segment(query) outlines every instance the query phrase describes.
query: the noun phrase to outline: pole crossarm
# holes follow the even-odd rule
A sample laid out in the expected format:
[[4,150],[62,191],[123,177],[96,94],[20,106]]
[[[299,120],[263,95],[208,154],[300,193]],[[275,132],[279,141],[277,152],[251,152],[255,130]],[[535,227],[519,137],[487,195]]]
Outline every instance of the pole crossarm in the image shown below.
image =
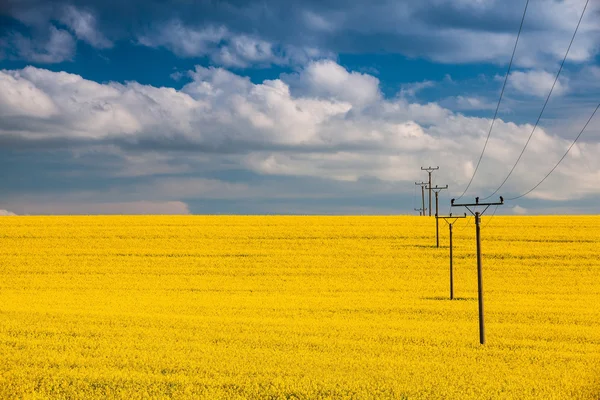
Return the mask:
[[434,191],[437,191],[439,193],[441,190],[448,189],[448,185],[446,185],[442,187],[438,186],[433,187],[429,188],[425,188],[427,189],[430,189]]
[[504,200],[502,196],[500,196],[500,202],[479,202],[479,197],[475,197],[476,201],[475,203],[467,203],[455,204],[455,199],[451,199],[451,206],[455,207],[462,206],[485,206],[498,205],[502,205],[504,204]]
[[466,218],[467,216],[465,212],[463,215],[461,215],[455,216],[451,213],[447,216],[440,216],[437,218],[444,219],[451,219]]
[[415,182],[415,185],[421,186],[422,202],[422,207],[423,211],[421,215],[424,216],[426,215],[427,208],[425,206],[425,187],[429,184],[426,182]]
[[[467,218],[467,214],[465,212],[464,215],[454,216],[453,216],[451,212],[448,216],[438,216],[439,219],[443,219],[447,224],[451,225],[455,223],[457,219]],[[451,222],[449,222],[449,220],[454,220]]]
[[422,167],[421,166],[421,170],[429,172],[431,172],[435,170],[439,170],[439,166],[435,167],[432,167],[430,166],[426,168]]
[[475,213],[470,207],[484,206],[485,208],[478,214],[482,215],[485,213],[490,206],[494,206],[504,205],[504,200],[502,196],[500,196],[500,202],[479,202],[479,197],[474,198],[476,199],[475,203],[467,203],[455,204],[455,199],[451,199],[451,207],[466,207],[469,211],[471,214],[475,215]]

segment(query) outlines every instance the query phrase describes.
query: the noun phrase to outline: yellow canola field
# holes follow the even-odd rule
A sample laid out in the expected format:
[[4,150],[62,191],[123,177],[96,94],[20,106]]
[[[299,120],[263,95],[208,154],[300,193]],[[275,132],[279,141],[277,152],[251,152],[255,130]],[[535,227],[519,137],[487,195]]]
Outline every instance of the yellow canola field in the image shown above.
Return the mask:
[[479,345],[474,228],[472,219],[459,221],[455,227],[455,301],[449,301],[448,228],[441,220],[441,248],[436,249],[433,217],[280,217],[188,216],[180,217],[8,217],[0,219],[0,399],[75,398],[267,398],[308,399],[328,398],[467,399],[599,399],[600,391],[600,217],[495,217],[482,233],[487,345]]

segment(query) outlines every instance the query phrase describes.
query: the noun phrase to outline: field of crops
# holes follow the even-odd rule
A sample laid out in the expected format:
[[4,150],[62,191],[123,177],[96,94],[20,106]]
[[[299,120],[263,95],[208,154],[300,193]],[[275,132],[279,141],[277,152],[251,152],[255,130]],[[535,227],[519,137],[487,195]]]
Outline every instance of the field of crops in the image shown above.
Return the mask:
[[441,222],[441,249],[436,249],[433,217],[193,217],[7,217],[0,220],[0,398],[331,398],[443,398],[447,399],[526,398],[547,399],[600,398],[600,217],[495,217],[482,233],[487,345],[479,345],[477,318],[477,284],[473,219],[458,221],[455,230],[455,301],[449,301],[448,241],[447,226]]

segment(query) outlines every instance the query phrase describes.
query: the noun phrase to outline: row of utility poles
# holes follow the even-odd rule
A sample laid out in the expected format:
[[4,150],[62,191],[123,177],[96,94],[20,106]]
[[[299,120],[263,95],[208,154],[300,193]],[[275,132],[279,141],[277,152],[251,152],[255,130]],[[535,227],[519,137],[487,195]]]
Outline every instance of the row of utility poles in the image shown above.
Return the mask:
[[[439,166],[435,167],[429,167],[425,168],[421,166],[421,170],[428,173],[428,182],[415,182],[415,185],[421,186],[422,202],[422,207],[414,210],[420,212],[420,216],[425,216],[427,209],[431,217],[432,209],[432,192],[435,193],[436,244],[439,249],[439,220],[442,219],[448,224],[449,228],[450,268],[450,300],[454,299],[453,258],[453,225],[458,219],[467,217],[466,213],[461,216],[455,216],[451,213],[447,216],[440,216],[438,212],[439,210],[439,191],[448,189],[448,185],[442,186],[432,186],[432,172],[440,169]],[[455,203],[455,199],[451,199],[451,207],[464,207],[475,217],[476,237],[476,243],[478,290],[479,328],[480,344],[485,344],[484,304],[483,297],[483,284],[480,228],[481,218],[490,206],[494,205],[498,206],[503,204],[503,199],[500,195],[500,202],[479,202],[479,197],[476,197],[474,203]],[[427,189],[429,193],[429,198],[428,209],[425,206],[425,190]],[[482,211],[478,211],[477,207],[484,207]]]
[[[442,190],[448,189],[448,185],[442,186],[432,186],[432,172],[438,170],[439,170],[439,166],[435,167],[429,167],[425,168],[421,166],[421,171],[426,171],[428,174],[428,182],[415,182],[415,185],[421,186],[422,202],[422,207],[419,209],[414,209],[415,211],[419,211],[421,216],[425,216],[428,209],[429,211],[429,216],[431,216],[432,210],[432,192],[435,193],[435,206],[436,228],[436,247],[440,248],[439,247],[439,225],[438,221],[439,199],[439,192]],[[425,189],[429,190],[428,191],[429,197],[429,208],[425,208]]]

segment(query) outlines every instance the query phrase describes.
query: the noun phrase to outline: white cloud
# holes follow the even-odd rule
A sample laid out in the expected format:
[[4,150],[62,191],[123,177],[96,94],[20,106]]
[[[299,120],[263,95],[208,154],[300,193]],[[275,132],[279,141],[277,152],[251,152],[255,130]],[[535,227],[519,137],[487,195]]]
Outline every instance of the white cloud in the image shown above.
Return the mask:
[[44,92],[36,87],[31,81],[24,79],[17,78],[5,73],[0,73],[0,102],[3,106],[0,109],[0,116],[19,116],[42,117],[49,117],[57,113],[58,109],[51,98]]
[[15,216],[18,215],[14,213],[4,209],[0,209],[0,216]]
[[182,202],[176,201],[159,202],[153,201],[134,201],[132,202],[104,202],[100,203],[90,202],[46,202],[42,203],[38,202],[15,204],[14,209],[19,210],[21,214],[36,215],[174,215],[191,214],[187,204]]
[[299,80],[297,84],[302,91],[313,96],[328,98],[335,98],[338,100],[346,101],[356,106],[365,105],[378,101],[381,97],[379,86],[379,80],[375,77],[371,75],[354,72],[350,72],[335,62],[330,60],[323,60],[308,64],[299,76]]
[[30,38],[18,33],[14,33],[10,38],[10,42],[19,58],[29,61],[41,63],[58,63],[72,60],[75,53],[75,41],[69,32],[52,26],[48,27],[47,35],[42,38]]
[[515,205],[515,206],[511,208],[512,213],[518,215],[525,215],[529,213],[529,210],[525,208],[518,205]]
[[[423,57],[443,63],[462,63],[489,62],[506,65],[511,55],[525,2],[517,0],[495,1],[455,1],[425,0],[423,1],[389,2],[371,6],[347,6],[345,13],[334,7],[325,9],[317,16],[329,22],[329,28],[338,39],[350,35],[369,46],[374,46],[388,52],[397,52],[413,57]],[[530,2],[514,62],[516,66],[530,68],[556,65],[563,57],[583,8],[585,0]],[[570,52],[569,63],[580,63],[591,60],[598,54],[600,25],[598,17],[599,5],[591,1]],[[363,47],[362,52],[370,50]]]
[[[253,47],[261,60],[268,51],[261,45],[266,43],[273,55],[272,62],[294,61],[303,58],[311,59],[341,53],[363,53],[376,52],[391,53],[449,63],[475,63],[482,62],[506,65],[512,52],[524,5],[522,0],[490,1],[403,0],[379,2],[375,5],[353,0],[343,2],[311,2],[291,0],[287,2],[244,2],[234,5],[217,2],[186,2],[185,6],[163,2],[153,3],[151,14],[157,19],[142,21],[152,29],[133,33],[139,43],[153,47],[163,47],[185,57],[210,57],[214,63],[224,59],[231,66],[251,62],[242,55]],[[586,0],[530,2],[515,59],[515,66],[523,68],[552,68],[562,59]],[[33,0],[12,3],[7,13],[28,26],[46,27],[57,19],[66,23],[78,38],[100,48],[109,47],[111,43],[95,26],[101,23],[91,9],[57,6],[64,1],[53,2]],[[594,60],[600,49],[600,4],[591,1],[569,54],[568,65]],[[120,14],[111,2],[98,2],[93,5],[99,16],[114,12],[112,32],[121,30],[124,38],[123,21],[131,20],[128,13]],[[249,38],[257,43],[239,46],[231,43],[236,38]],[[146,3],[133,0],[129,2],[131,9],[149,7]],[[176,18],[183,13],[184,23]]]
[[494,110],[496,108],[496,104],[494,104],[490,101],[486,99],[480,97],[474,96],[462,96],[457,96],[451,97],[440,100],[440,104],[450,109],[460,111],[490,110]]
[[[517,71],[511,72],[508,81],[511,87],[524,94],[546,98],[554,82],[556,75],[543,70],[530,70],[528,71]],[[556,97],[566,92],[568,88],[567,80],[562,76],[556,83],[551,96]]]
[[[16,119],[0,121],[0,139],[18,145],[20,139],[33,143],[50,139],[67,142],[74,146],[77,140],[93,146],[111,145],[110,155],[120,160],[118,176],[135,176],[190,173],[191,168],[233,168],[249,170],[262,175],[302,176],[346,182],[359,182],[371,179],[393,183],[409,182],[422,179],[418,165],[441,165],[437,180],[448,184],[456,193],[467,184],[488,132],[490,120],[455,113],[435,103],[419,104],[400,98],[389,100],[381,97],[377,78],[347,70],[329,60],[311,63],[297,73],[258,84],[223,69],[198,67],[188,75],[193,80],[179,90],[141,85],[135,82],[98,84],[76,75],[28,67],[22,70],[0,72],[7,91],[20,92],[22,87],[32,87],[22,101],[40,104],[50,100],[55,107],[50,113],[31,119],[32,110],[22,109],[0,95],[0,114],[9,113]],[[470,194],[490,192],[501,182],[530,132],[532,127],[498,120]],[[596,141],[582,144],[540,188],[528,197],[549,199],[581,198],[600,193],[597,184],[600,159],[589,159],[589,171],[581,173],[579,154],[600,154],[600,143]],[[507,192],[519,194],[536,184],[563,154],[570,142],[541,128],[535,134],[521,163],[506,186]],[[176,181],[170,178],[160,184],[161,191],[181,194],[173,200],[198,197],[243,196],[253,189],[245,185],[230,185],[209,181]],[[136,186],[129,196],[130,201],[151,198]],[[196,154],[197,160],[186,159],[181,155]]]
[[434,87],[436,83],[432,81],[428,80],[424,80],[424,81],[405,84],[402,85],[399,95],[402,97],[406,97],[410,98],[415,96],[419,92],[427,88]]
[[234,33],[223,26],[207,26],[199,27],[187,26],[177,19],[171,21],[152,32],[138,36],[139,44],[150,47],[164,47],[183,57],[209,57],[213,63],[226,67],[245,68],[251,66],[287,65],[295,65],[302,64],[311,59],[331,57],[331,54],[310,46],[278,45],[253,35]]
[[306,10],[302,15],[305,22],[309,27],[315,30],[320,31],[330,32],[335,30],[335,24],[331,20],[324,17],[316,13],[309,10]]
[[198,56],[203,56],[211,52],[217,44],[226,38],[229,34],[225,27],[208,26],[200,29],[196,29],[185,27],[179,20],[173,20],[168,23],[156,31],[149,34],[143,35],[138,38],[140,44],[151,47],[164,47],[169,49],[178,55],[187,57]]
[[103,49],[112,47],[112,43],[101,33],[97,29],[95,16],[88,11],[78,9],[73,6],[66,6],[63,11],[60,20],[74,32],[77,38],[84,41],[97,48]]
[[[84,41],[96,48],[103,49],[112,47],[113,43],[104,36],[98,29],[95,15],[89,11],[80,9],[71,5],[61,7],[49,4],[40,5],[30,8],[26,5],[15,6],[11,12],[13,17],[18,20],[28,28],[28,32],[18,31],[9,32],[7,36],[0,39],[0,60],[4,57],[14,58],[36,63],[50,64],[74,60],[76,50],[76,39]],[[61,29],[64,25],[68,29]],[[60,23],[60,29],[56,23]]]
[[272,44],[266,41],[243,35],[231,38],[227,46],[221,47],[219,51],[213,56],[213,60],[224,66],[239,67],[246,67],[251,64],[273,63],[278,64],[282,63],[274,53]]
[[[83,79],[79,76],[62,72],[57,73],[32,67],[27,67],[23,70],[0,72],[0,76],[4,82],[11,83],[15,92],[22,88],[31,88],[27,91],[21,90],[21,98],[29,96],[23,100],[31,99],[30,103],[45,105],[46,114],[59,114],[60,125],[49,124],[43,128],[44,132],[42,136],[32,130],[26,130],[21,133],[24,137],[33,138],[51,138],[67,136],[73,138],[97,138],[115,135],[121,136],[138,131],[141,127],[137,113],[142,111],[136,109],[135,91],[126,92],[118,85],[109,84],[105,85]],[[34,112],[25,107],[20,111],[13,107],[12,116],[27,116]],[[23,121],[24,124],[30,123],[35,125],[34,121]]]

